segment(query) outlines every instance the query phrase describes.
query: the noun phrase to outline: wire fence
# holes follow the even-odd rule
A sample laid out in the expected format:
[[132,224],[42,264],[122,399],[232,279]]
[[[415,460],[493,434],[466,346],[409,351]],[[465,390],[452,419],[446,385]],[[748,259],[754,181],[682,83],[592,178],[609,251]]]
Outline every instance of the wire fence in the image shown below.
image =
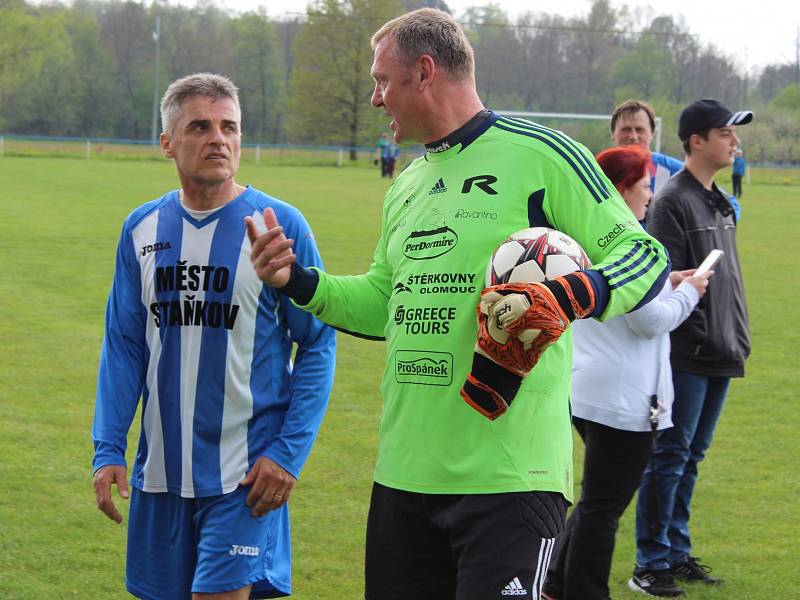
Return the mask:
[[[29,157],[47,158],[51,157],[120,160],[165,160],[158,144],[154,144],[149,140],[37,136],[33,135],[0,134],[0,156]],[[351,160],[351,149],[347,146],[328,146],[281,144],[242,144],[242,162],[258,165],[288,165],[356,167],[372,166],[377,157],[376,148],[355,147],[355,160]],[[399,164],[405,164],[423,153],[422,146],[400,148]]]
[[[93,160],[165,161],[159,146],[148,140],[38,136],[34,135],[0,134],[0,160],[4,157],[57,158],[73,158]],[[241,163],[258,166],[336,166],[344,168],[362,168],[373,167],[378,157],[375,148],[355,147],[355,160],[350,160],[350,148],[346,146],[328,146],[277,144],[242,144]],[[800,185],[800,168],[797,164],[765,162],[748,164],[746,183],[762,183],[776,185]],[[395,170],[399,173],[405,166],[423,153],[422,146],[401,147]],[[719,174],[727,179],[727,170]]]

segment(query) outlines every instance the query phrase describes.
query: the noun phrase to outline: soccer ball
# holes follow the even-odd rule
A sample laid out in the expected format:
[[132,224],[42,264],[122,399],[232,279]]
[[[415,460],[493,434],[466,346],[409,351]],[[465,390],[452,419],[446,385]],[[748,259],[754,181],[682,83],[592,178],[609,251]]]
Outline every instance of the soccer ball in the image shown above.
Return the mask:
[[553,279],[575,271],[590,268],[591,262],[579,244],[569,236],[559,231],[545,227],[535,227],[522,230],[513,234],[500,244],[493,254],[486,270],[485,283],[486,287],[514,282],[535,283]]

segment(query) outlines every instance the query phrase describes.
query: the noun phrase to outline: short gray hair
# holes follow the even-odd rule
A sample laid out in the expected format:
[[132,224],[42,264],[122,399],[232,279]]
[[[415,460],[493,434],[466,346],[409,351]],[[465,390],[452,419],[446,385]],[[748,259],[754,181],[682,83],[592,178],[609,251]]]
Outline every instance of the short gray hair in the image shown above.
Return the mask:
[[238,89],[231,80],[221,75],[209,73],[196,73],[176,80],[168,87],[162,99],[160,107],[163,131],[172,135],[174,126],[180,115],[181,107],[186,100],[195,96],[203,96],[216,99],[223,98],[228,98],[233,101],[240,116],[241,112],[238,95]]
[[461,26],[446,12],[431,8],[421,8],[396,18],[383,25],[373,36],[371,41],[373,50],[381,40],[388,35],[393,35],[396,43],[397,56],[405,65],[410,65],[422,55],[427,54],[433,58],[437,66],[443,69],[452,80],[458,81],[474,78],[474,57],[473,50]]

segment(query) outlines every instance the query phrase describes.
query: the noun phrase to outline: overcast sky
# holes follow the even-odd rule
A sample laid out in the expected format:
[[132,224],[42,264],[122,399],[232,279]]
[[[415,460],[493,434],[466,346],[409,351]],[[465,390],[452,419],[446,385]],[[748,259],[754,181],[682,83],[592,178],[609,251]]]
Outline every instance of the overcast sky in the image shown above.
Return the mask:
[[[732,57],[740,68],[749,69],[767,64],[796,62],[795,45],[800,24],[800,2],[795,0],[734,0],[727,2],[719,0],[670,0],[658,3],[646,0],[611,0],[614,7],[626,5],[631,9],[654,16],[663,13],[684,17],[691,32],[697,34],[702,43],[714,45],[726,55]],[[587,13],[591,4],[591,0],[506,0],[497,3],[513,17],[527,11],[550,13],[568,17]],[[221,4],[238,11],[252,10],[263,4],[271,16],[280,16],[286,13],[304,13],[309,0],[221,0]],[[480,0],[446,0],[457,17],[468,7],[487,3]]]

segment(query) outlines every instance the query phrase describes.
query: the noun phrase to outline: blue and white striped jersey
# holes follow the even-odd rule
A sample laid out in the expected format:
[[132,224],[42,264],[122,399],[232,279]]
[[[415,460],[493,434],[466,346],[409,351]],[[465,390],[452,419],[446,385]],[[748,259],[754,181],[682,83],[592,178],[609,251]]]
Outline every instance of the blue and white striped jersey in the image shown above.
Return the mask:
[[651,155],[651,162],[648,169],[651,177],[651,191],[654,193],[658,192],[667,181],[671,177],[683,168],[682,162],[670,156],[654,152]]
[[[131,476],[132,485],[146,492],[170,492],[186,497],[212,496],[231,492],[258,458],[266,456],[297,477],[309,453],[323,415],[332,384],[335,359],[335,332],[292,304],[286,297],[263,285],[251,266],[244,217],[251,216],[263,223],[262,210],[271,205],[294,246],[300,264],[321,266],[321,262],[310,228],[298,210],[249,187],[233,201],[198,222],[181,206],[177,190],[138,208],[125,220],[117,252],[116,269],[106,313],[105,336],[100,359],[93,433],[95,449],[94,470],[109,464],[125,465],[126,437],[141,396],[143,403],[140,441]],[[293,365],[290,359],[293,341],[298,346]]]

